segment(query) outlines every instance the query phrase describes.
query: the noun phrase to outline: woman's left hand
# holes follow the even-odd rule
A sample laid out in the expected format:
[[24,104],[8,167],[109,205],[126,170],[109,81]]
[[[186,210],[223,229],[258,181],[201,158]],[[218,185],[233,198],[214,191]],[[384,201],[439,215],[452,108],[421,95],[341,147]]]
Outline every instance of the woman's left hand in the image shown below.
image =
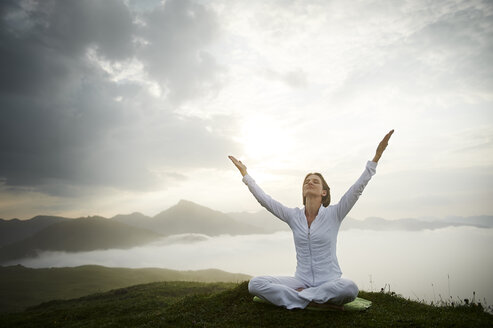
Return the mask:
[[395,130],[391,130],[390,132],[385,135],[385,136],[379,144],[377,148],[375,156],[373,160],[373,162],[378,162],[378,161],[386,148],[389,140],[394,131]]

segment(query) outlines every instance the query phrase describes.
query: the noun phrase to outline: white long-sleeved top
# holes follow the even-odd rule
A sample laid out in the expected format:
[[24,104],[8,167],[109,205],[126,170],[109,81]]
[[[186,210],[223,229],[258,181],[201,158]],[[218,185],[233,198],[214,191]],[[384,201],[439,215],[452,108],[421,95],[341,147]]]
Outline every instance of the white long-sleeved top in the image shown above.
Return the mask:
[[269,196],[259,187],[251,176],[247,173],[242,179],[259,203],[277,217],[288,224],[292,231],[296,250],[297,264],[295,276],[309,286],[318,286],[325,282],[340,278],[342,274],[336,255],[337,236],[341,222],[349,212],[356,202],[370,179],[376,172],[377,162],[368,161],[363,173],[342,197],[338,204],[325,207],[321,205],[316,217],[309,228],[304,208],[289,208]]

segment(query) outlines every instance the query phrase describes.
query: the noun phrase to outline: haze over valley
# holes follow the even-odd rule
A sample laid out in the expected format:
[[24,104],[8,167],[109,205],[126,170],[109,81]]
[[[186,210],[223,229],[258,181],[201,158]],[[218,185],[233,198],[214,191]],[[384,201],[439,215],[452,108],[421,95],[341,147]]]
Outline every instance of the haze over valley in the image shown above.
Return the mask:
[[[73,219],[61,217],[37,216],[29,220],[21,221],[16,219],[8,220],[0,219],[0,263],[15,263],[16,259],[35,257],[42,251],[83,252],[108,249],[127,249],[148,244],[153,242],[178,243],[200,241],[214,236],[227,235],[269,234],[279,231],[290,231],[288,226],[265,210],[252,213],[223,213],[189,201],[181,200],[178,204],[151,217],[135,212],[131,214],[119,214],[109,219],[99,216]],[[432,218],[387,220],[380,218],[369,218],[358,220],[348,217],[343,222],[341,230],[353,229],[383,231],[412,231],[440,229],[450,227],[474,227],[488,229],[493,228],[493,216],[481,216],[479,217],[451,217],[439,219]]]

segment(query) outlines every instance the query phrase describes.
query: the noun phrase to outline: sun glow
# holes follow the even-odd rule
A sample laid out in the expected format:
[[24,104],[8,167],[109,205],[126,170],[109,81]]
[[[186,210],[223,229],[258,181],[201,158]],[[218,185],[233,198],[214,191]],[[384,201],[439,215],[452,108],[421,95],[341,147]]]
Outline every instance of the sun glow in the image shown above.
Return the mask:
[[239,140],[244,146],[246,156],[252,159],[259,160],[267,160],[272,156],[276,157],[281,153],[285,153],[289,151],[290,144],[293,144],[293,139],[289,134],[288,130],[284,129],[281,122],[279,122],[267,116],[257,116],[248,119],[244,122]]

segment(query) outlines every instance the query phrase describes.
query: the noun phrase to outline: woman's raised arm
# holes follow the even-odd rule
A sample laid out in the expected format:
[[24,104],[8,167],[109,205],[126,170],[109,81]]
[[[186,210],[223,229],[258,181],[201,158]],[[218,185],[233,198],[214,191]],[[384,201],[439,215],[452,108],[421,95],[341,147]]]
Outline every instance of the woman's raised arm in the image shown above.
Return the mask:
[[246,166],[240,161],[233,156],[228,156],[241,173],[243,177],[242,181],[247,185],[250,191],[260,204],[270,212],[283,221],[290,225],[291,218],[293,217],[295,210],[287,207],[275,200],[270,196],[265,193],[256,183],[254,179],[249,175],[248,175]]
[[390,138],[394,131],[392,130],[388,133],[387,133],[378,146],[373,160],[368,162],[363,173],[353,185],[349,189],[342,197],[338,204],[336,205],[337,213],[339,220],[342,221],[352,208],[362,193],[367,184],[371,178],[376,172],[376,168],[378,161],[382,155],[388,144]]

